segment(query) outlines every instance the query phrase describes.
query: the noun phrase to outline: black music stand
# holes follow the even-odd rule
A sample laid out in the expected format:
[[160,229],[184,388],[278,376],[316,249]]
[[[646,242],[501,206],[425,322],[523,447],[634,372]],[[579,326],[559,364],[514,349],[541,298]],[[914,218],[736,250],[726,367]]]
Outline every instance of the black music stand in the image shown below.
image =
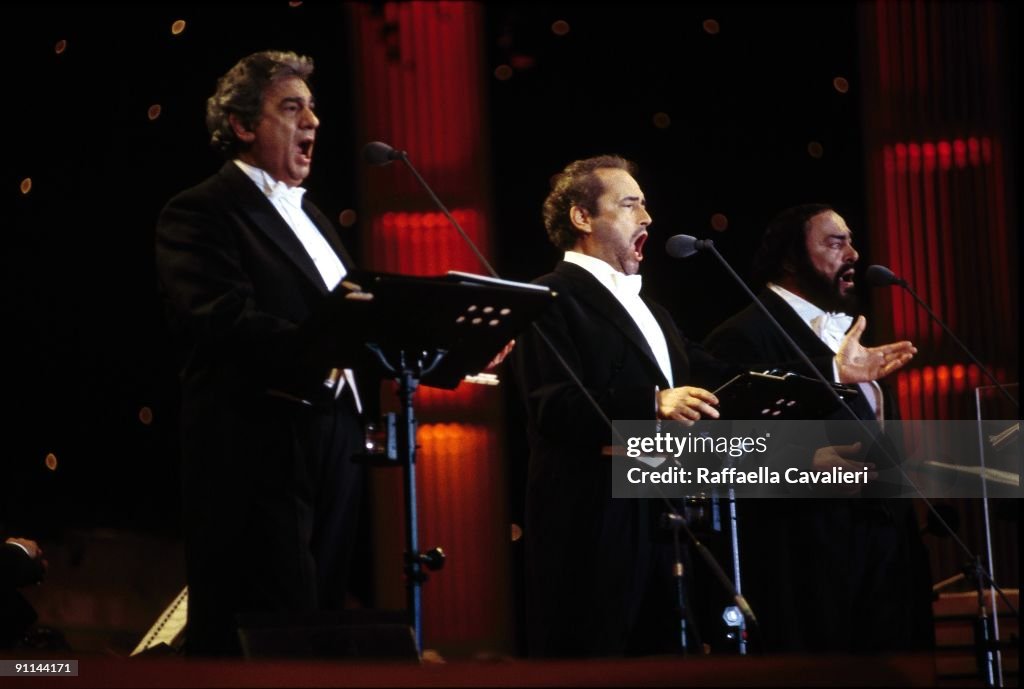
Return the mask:
[[415,473],[416,455],[416,423],[412,398],[419,384],[453,390],[466,375],[480,373],[504,346],[541,314],[555,297],[547,287],[455,272],[441,277],[423,277],[359,271],[350,273],[328,299],[324,310],[316,314],[309,325],[319,330],[318,350],[326,353],[329,366],[340,366],[351,363],[354,355],[350,341],[355,334],[386,374],[397,382],[400,410],[398,437],[399,459],[404,468],[407,549],[404,569],[417,647],[422,654],[421,586],[427,577],[424,568],[439,569],[445,556],[439,547],[425,553],[419,551]]
[[[791,372],[774,370],[762,373],[753,371],[741,373],[714,391],[719,400],[720,419],[745,420],[823,419],[837,410],[840,405],[836,398],[821,381]],[[858,387],[840,384],[830,385],[847,404],[860,394]]]

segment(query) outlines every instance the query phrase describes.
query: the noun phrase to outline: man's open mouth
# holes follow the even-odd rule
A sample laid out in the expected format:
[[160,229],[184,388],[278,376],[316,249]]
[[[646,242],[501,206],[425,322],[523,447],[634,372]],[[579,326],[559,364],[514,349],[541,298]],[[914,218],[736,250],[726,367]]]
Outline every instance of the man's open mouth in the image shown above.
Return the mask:
[[635,258],[639,261],[643,261],[643,256],[642,249],[648,237],[648,233],[645,231],[635,238],[634,243],[634,250]]

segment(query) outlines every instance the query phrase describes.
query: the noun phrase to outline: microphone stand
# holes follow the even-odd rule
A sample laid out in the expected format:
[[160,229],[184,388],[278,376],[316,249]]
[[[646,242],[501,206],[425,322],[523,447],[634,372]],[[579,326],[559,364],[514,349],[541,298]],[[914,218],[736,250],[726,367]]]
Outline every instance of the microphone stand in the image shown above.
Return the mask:
[[[686,533],[687,537],[721,586],[736,603],[745,619],[749,620],[754,628],[758,628],[758,623],[755,615],[746,600],[736,589],[711,552],[696,536],[688,526],[686,518],[678,513],[678,512],[664,515],[672,527],[675,542],[677,559],[679,558],[679,552],[678,531],[681,529]],[[683,607],[683,594],[680,588],[680,606]],[[681,571],[682,565],[680,558],[677,566]],[[682,623],[685,627],[685,611]]]
[[436,205],[455,228],[491,276],[499,279],[500,276],[482,254],[475,244],[420,174],[410,161],[406,152],[396,150],[394,155],[404,163],[420,184],[426,191]]
[[974,646],[977,667],[986,687],[992,687],[997,686],[1002,686],[1003,682],[1001,660],[997,642],[993,640],[993,618],[989,617],[987,607],[984,598],[984,591],[985,581],[992,581],[978,556],[963,569],[967,576],[975,586],[977,594],[977,605],[978,613],[973,624]]
[[679,529],[684,526],[685,518],[677,512],[664,514],[665,519],[672,532],[674,562],[672,566],[672,574],[675,585],[677,604],[677,612],[679,617],[680,655],[686,656],[688,652],[687,627],[688,608],[686,601],[684,582],[684,565],[679,536]]
[[869,280],[874,286],[897,285],[905,289],[914,299],[959,347],[996,387],[1010,402],[1016,409],[1020,409],[1019,402],[1013,398],[1005,387],[998,381],[994,375],[955,334],[948,326],[930,307],[905,280],[897,277],[890,271],[879,266],[872,266],[867,270],[871,276]]
[[[364,157],[367,162],[376,165],[385,165],[395,160],[401,160],[427,192],[434,203],[451,223],[491,276],[500,279],[500,275],[485,258],[472,240],[412,164],[406,152],[392,147],[382,142],[369,142],[364,148]],[[627,444],[607,415],[538,324],[534,322],[530,325],[591,406],[611,431],[614,437],[621,446]],[[738,603],[743,613],[753,625],[758,624],[753,611],[742,596],[732,586],[711,553],[686,529],[698,549],[727,591]],[[677,551],[676,562],[673,566],[673,575],[677,583],[678,604],[682,607],[684,599],[681,556]],[[665,518],[684,520],[659,487],[655,486],[660,498],[668,508]],[[687,649],[685,622],[682,618],[681,653],[685,654]],[[678,552],[678,537],[675,545]],[[685,608],[680,614],[685,617]]]
[[[992,574],[983,567],[981,558],[968,553],[970,557],[964,568],[967,577],[975,584],[978,594],[978,614],[974,627],[975,646],[978,669],[987,686],[1003,686],[1002,661],[999,647],[998,612],[996,604],[995,591],[1016,614],[1001,588],[994,582]],[[876,287],[896,285],[906,290],[913,298],[971,360],[1019,412],[1019,404],[993,374],[916,292],[905,279],[900,278],[885,266],[873,265],[867,269],[866,275],[870,284]],[[982,492],[983,521],[985,532],[989,569],[992,565],[991,530],[986,478],[983,471],[980,476]],[[980,389],[975,389],[975,397],[979,427],[979,456],[984,470],[984,444],[981,437],[981,402]],[[986,580],[991,585],[992,599],[992,618],[989,617],[984,600],[984,588]]]

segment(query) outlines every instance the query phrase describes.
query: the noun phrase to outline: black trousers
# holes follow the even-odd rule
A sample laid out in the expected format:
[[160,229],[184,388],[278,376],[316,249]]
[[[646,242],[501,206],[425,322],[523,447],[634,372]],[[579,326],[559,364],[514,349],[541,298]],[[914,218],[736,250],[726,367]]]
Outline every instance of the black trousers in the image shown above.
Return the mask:
[[238,617],[251,615],[293,617],[297,614],[343,609],[356,531],[363,477],[362,467],[350,461],[363,445],[363,425],[344,400],[328,408],[309,408],[290,401],[268,399],[248,410],[247,431],[218,457],[204,451],[200,459],[222,465],[186,471],[186,556],[189,602],[186,648],[188,655],[238,655],[241,651],[238,634]]

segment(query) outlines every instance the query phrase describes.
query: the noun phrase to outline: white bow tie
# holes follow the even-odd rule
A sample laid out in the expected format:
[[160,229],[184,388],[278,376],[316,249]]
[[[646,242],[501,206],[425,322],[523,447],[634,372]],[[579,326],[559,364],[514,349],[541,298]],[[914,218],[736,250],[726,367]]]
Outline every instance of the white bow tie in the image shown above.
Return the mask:
[[835,349],[839,346],[853,322],[853,317],[847,314],[831,312],[817,316],[811,320],[810,324],[813,331],[824,341]]
[[641,274],[627,275],[616,272],[612,274],[612,281],[618,293],[630,296],[637,296],[641,290],[642,282]]
[[305,188],[298,186],[294,187],[290,187],[283,182],[277,181],[267,194],[271,200],[282,200],[289,203],[295,207],[301,209],[303,195],[306,191]]

